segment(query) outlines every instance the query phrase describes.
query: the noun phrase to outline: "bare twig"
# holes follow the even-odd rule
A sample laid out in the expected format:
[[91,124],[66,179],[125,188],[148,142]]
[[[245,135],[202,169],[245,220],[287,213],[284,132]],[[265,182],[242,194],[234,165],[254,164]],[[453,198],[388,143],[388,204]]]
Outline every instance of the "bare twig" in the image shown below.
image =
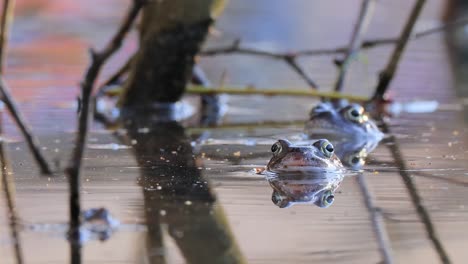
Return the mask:
[[393,53],[385,69],[380,74],[378,83],[374,94],[372,99],[377,101],[382,100],[385,93],[397,69],[400,59],[409,40],[414,26],[421,12],[426,0],[417,0],[413,8],[406,24],[397,43]]
[[24,118],[20,112],[8,88],[6,83],[3,79],[2,73],[3,71],[5,54],[8,36],[9,28],[13,15],[14,4],[14,0],[5,0],[3,6],[2,15],[0,23],[0,97],[1,97],[26,140],[27,144],[40,168],[42,174],[51,174],[51,171],[47,163],[38,146],[39,146],[37,139],[33,135]]
[[115,84],[121,79],[123,75],[129,71],[130,67],[134,60],[135,56],[135,54],[134,54],[128,58],[124,65],[118,69],[118,71],[111,76],[105,81],[101,87],[104,87],[110,85]]
[[84,151],[88,129],[88,119],[90,107],[90,101],[93,88],[96,79],[100,71],[101,67],[105,62],[115,51],[119,49],[126,35],[130,29],[139,12],[145,1],[143,0],[133,0],[132,5],[117,32],[104,49],[100,53],[91,49],[91,64],[87,70],[83,81],[81,84],[81,97],[82,105],[78,121],[78,133],[75,142],[75,147],[66,172],[69,178],[70,198],[70,227],[69,234],[71,243],[72,259],[72,263],[79,263],[80,259],[79,253],[80,249],[79,243],[80,243],[79,231],[80,221],[80,211],[79,192],[80,182],[79,177],[82,159]]
[[32,153],[34,158],[39,166],[42,174],[51,174],[52,172],[46,160],[38,147],[39,145],[37,140],[32,133],[24,118],[18,109],[14,100],[6,84],[1,75],[0,76],[0,95],[3,101],[7,107],[14,120],[20,129]]
[[253,55],[267,57],[275,59],[282,60],[287,64],[292,67],[295,72],[313,89],[317,89],[318,85],[308,76],[302,68],[297,62],[297,54],[293,53],[281,53],[265,51],[254,49],[241,47],[239,38],[230,45],[230,46],[212,49],[205,50],[200,52],[200,55],[207,56],[213,56],[223,54],[237,53],[238,54]]
[[[411,40],[415,40],[424,37],[438,33],[446,31],[446,30],[458,27],[467,25],[468,23],[468,18],[463,18],[461,19],[447,23],[446,24],[429,29],[416,33],[411,36],[410,37]],[[395,37],[391,38],[384,38],[380,39],[368,40],[364,41],[362,45],[362,48],[371,48],[377,46],[383,45],[394,44],[398,42],[400,38],[398,37]]]
[[386,144],[390,151],[396,164],[399,168],[399,173],[407,189],[413,204],[415,207],[418,215],[426,230],[427,235],[429,239],[432,243],[442,263],[447,264],[451,262],[435,230],[435,228],[426,209],[423,204],[421,197],[419,195],[416,187],[411,176],[407,170],[406,164],[403,158],[397,141],[395,136],[391,132],[387,124],[382,119],[382,131],[386,134],[390,135],[389,140],[392,144]]
[[[306,50],[291,52],[276,52],[261,50],[259,49],[247,48],[236,46],[237,40],[228,46],[209,48],[199,53],[202,56],[214,56],[224,54],[238,53],[239,54],[252,55],[268,57],[279,59],[293,55],[296,57],[307,56],[316,56],[333,55],[346,53],[349,47],[345,46],[334,48],[329,48]],[[446,31],[448,29],[468,25],[468,18],[464,18],[459,20],[416,33],[409,37],[413,40],[428,36],[434,34]],[[394,37],[392,38],[371,39],[363,41],[362,44],[361,49],[367,49],[376,47],[382,45],[395,44],[401,39],[398,37]]]
[[0,74],[3,73],[3,69],[5,57],[5,54],[9,32],[9,26],[13,18],[13,13],[15,4],[15,0],[4,0],[3,2],[2,13],[0,24]]
[[374,205],[373,198],[370,192],[366,182],[365,177],[362,173],[359,173],[357,179],[362,192],[364,196],[364,200],[367,208],[371,216],[371,219],[378,243],[380,252],[383,259],[383,263],[388,264],[394,263],[392,256],[392,250],[390,245],[390,241],[384,224],[383,217],[381,210]]
[[376,0],[363,0],[362,3],[358,20],[355,26],[349,46],[344,59],[341,63],[339,69],[339,74],[337,80],[335,84],[335,91],[341,92],[343,87],[347,72],[352,61],[357,55],[362,45],[362,40],[369,24],[375,6]]
[[285,88],[281,89],[266,89],[242,88],[229,87],[217,88],[206,88],[202,86],[193,85],[186,88],[188,89],[185,91],[190,94],[223,94],[250,95],[278,96],[288,96],[311,97],[316,97],[332,99],[346,99],[352,101],[362,102],[367,100],[367,98],[362,96],[351,95],[338,93],[334,92],[322,92],[313,90],[297,89],[289,89]]

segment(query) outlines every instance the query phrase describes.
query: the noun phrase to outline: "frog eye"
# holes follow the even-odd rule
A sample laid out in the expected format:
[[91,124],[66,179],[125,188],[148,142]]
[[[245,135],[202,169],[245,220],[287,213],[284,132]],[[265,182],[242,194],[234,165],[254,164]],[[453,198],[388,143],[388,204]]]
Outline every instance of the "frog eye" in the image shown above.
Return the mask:
[[328,190],[326,191],[325,191],[317,202],[315,202],[316,205],[320,207],[325,208],[329,207],[334,201],[334,196],[332,192],[333,191]]
[[320,150],[325,156],[329,158],[333,155],[334,151],[334,146],[327,140],[321,140],[320,146]]
[[351,156],[350,158],[349,156],[348,162],[351,166],[355,167],[356,166],[360,166],[364,165],[365,162],[363,158],[359,156]]
[[272,196],[272,202],[277,206],[280,208],[286,208],[291,206],[292,204],[289,200],[289,199],[281,195],[276,191],[273,191]]
[[279,154],[282,150],[282,146],[280,142],[277,142],[271,146],[271,150],[275,156],[276,155]]
[[354,106],[349,107],[345,113],[345,116],[348,120],[361,123],[363,120],[363,116],[364,110],[362,106],[356,105],[352,105]]

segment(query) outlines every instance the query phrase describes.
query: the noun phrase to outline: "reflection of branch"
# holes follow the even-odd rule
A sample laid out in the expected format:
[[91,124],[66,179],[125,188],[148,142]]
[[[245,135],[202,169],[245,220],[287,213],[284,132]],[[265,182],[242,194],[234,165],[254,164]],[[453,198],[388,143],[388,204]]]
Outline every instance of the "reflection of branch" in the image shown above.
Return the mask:
[[13,18],[13,13],[15,4],[15,0],[4,0],[3,5],[0,26],[0,73],[3,73],[3,69],[5,57],[5,53],[9,31],[9,25],[11,22]]
[[364,196],[365,203],[368,210],[371,215],[371,219],[375,233],[376,234],[380,252],[383,258],[383,263],[388,264],[393,263],[392,252],[388,236],[384,224],[383,217],[382,213],[379,208],[376,207],[373,202],[373,197],[372,197],[366,182],[365,177],[362,173],[359,173],[357,179],[362,192]]
[[399,169],[399,173],[407,189],[413,204],[416,208],[418,215],[420,219],[424,225],[429,239],[430,239],[442,262],[443,263],[451,263],[451,262],[439,238],[436,233],[434,226],[426,209],[423,204],[416,187],[411,176],[407,170],[406,164],[401,154],[398,143],[395,136],[391,132],[387,124],[382,120],[382,129],[384,133],[390,135],[389,139],[392,144],[386,144],[392,154],[393,158]]
[[382,100],[385,93],[397,69],[400,59],[409,40],[415,23],[421,12],[426,0],[417,0],[417,1],[413,8],[406,24],[397,43],[393,53],[385,69],[380,73],[379,80],[373,98],[375,100]]
[[80,209],[79,196],[79,174],[87,136],[88,128],[88,119],[90,104],[91,93],[96,79],[102,66],[105,62],[121,45],[126,35],[130,29],[139,12],[144,2],[143,0],[134,0],[132,5],[117,32],[101,53],[91,49],[91,64],[87,70],[85,77],[81,85],[81,97],[82,105],[78,122],[78,134],[75,140],[75,147],[69,165],[66,170],[66,174],[69,176],[70,200],[70,239],[72,246],[72,263],[80,263],[80,256],[76,246],[79,242]]
[[346,76],[348,70],[352,60],[354,60],[358,53],[362,44],[362,40],[364,35],[367,30],[368,25],[372,16],[376,0],[363,0],[361,7],[359,16],[358,21],[355,26],[349,46],[344,59],[340,64],[339,69],[339,74],[335,86],[335,91],[341,92],[343,87]]
[[18,217],[16,213],[16,208],[14,204],[14,182],[13,175],[8,172],[7,160],[5,156],[3,144],[4,143],[0,142],[0,167],[1,180],[0,185],[2,185],[4,194],[8,209],[8,216],[10,224],[10,230],[12,241],[14,246],[14,250],[17,264],[23,263],[22,250],[21,246],[19,233],[18,228]]
[[287,64],[293,68],[293,69],[311,88],[316,89],[318,88],[317,84],[308,76],[302,68],[297,62],[297,54],[293,53],[280,53],[265,51],[255,49],[240,47],[240,40],[234,41],[232,45],[225,47],[205,50],[200,52],[200,55],[207,56],[212,56],[222,54],[227,54],[234,53],[241,54],[262,56],[280,60],[282,60]]

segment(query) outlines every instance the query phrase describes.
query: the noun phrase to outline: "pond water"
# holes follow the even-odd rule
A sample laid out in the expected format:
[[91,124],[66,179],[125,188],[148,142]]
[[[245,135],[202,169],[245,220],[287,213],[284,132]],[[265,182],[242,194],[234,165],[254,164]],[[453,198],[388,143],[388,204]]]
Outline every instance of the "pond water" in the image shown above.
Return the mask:
[[[256,174],[253,169],[264,167],[272,156],[270,147],[279,138],[300,141],[309,112],[318,101],[314,99],[285,97],[233,96],[228,97],[228,110],[219,127],[204,128],[191,121],[150,124],[142,121],[129,124],[124,131],[109,131],[97,122],[93,122],[84,161],[81,196],[83,209],[105,208],[97,222],[107,233],[97,235],[90,228],[81,252],[83,263],[378,263],[383,260],[380,240],[387,242],[386,249],[394,263],[441,263],[435,246],[438,242],[453,263],[466,263],[468,238],[468,129],[462,103],[457,97],[449,59],[442,35],[437,34],[412,42],[409,46],[390,92],[397,101],[436,100],[440,106],[433,113],[405,114],[390,119],[385,139],[368,157],[360,174],[346,174],[335,193],[333,204],[326,209],[302,202],[281,210],[272,201],[272,187],[264,175]],[[86,48],[91,45],[101,47],[109,36],[127,5],[126,1],[63,1],[59,2],[19,0],[12,33],[5,76],[51,164],[61,169],[66,165],[75,135],[76,111],[74,105],[79,81],[87,63]],[[283,1],[231,1],[217,26],[221,33],[210,38],[207,45],[212,46],[229,43],[239,36],[247,46],[280,51],[341,46],[347,42],[359,7],[359,1]],[[68,217],[68,185],[63,173],[53,177],[40,176],[26,145],[8,115],[3,113],[5,149],[11,170],[14,202],[19,219],[19,239],[24,263],[65,263],[71,258],[66,234]],[[280,61],[244,56],[220,56],[201,59],[201,64],[214,84],[223,82],[262,87],[305,87],[301,80]],[[376,74],[384,65],[392,47],[386,46],[365,51],[354,67],[345,92],[369,96],[375,83]],[[369,30],[369,38],[397,35],[411,5],[408,1],[383,0],[378,3],[374,20]],[[302,58],[301,63],[325,91],[334,84],[335,70],[330,56]],[[0,263],[16,263],[6,204],[3,192],[0,201]],[[416,28],[423,29],[440,23],[442,0],[429,1]],[[119,53],[102,72],[104,77],[115,71],[137,45],[134,34]],[[420,207],[414,206],[415,197],[423,200]],[[428,236],[428,221],[436,235]]]

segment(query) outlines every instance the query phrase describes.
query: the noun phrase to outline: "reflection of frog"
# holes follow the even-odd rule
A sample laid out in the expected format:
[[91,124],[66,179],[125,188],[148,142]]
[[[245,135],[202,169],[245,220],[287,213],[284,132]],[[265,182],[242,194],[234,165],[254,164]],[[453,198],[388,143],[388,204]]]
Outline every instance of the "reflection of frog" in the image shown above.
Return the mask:
[[374,121],[370,119],[364,111],[363,107],[357,104],[351,104],[343,101],[337,104],[333,104],[329,102],[321,103],[311,110],[310,119],[307,123],[305,130],[309,137],[315,138],[320,137],[325,137],[331,141],[336,147],[336,154],[347,168],[358,169],[362,167],[368,154],[376,148],[378,144],[382,139],[384,135],[377,127]]
[[324,102],[313,108],[310,114],[310,119],[306,124],[305,130],[308,135],[315,138],[318,136],[329,135],[351,138],[360,138],[368,140],[373,140],[378,142],[384,137],[383,133],[379,131],[374,121],[370,119],[368,115],[364,112],[364,108],[357,104],[351,104],[344,102],[335,105],[329,102]]
[[266,171],[268,181],[273,189],[272,200],[274,204],[281,208],[288,207],[295,203],[313,203],[320,207],[328,207],[334,202],[334,192],[338,187],[343,177],[343,167],[340,161],[334,153],[334,146],[327,140],[322,139],[315,142],[311,145],[303,146],[292,145],[288,140],[280,140],[272,145],[271,149],[273,156],[267,166]]

